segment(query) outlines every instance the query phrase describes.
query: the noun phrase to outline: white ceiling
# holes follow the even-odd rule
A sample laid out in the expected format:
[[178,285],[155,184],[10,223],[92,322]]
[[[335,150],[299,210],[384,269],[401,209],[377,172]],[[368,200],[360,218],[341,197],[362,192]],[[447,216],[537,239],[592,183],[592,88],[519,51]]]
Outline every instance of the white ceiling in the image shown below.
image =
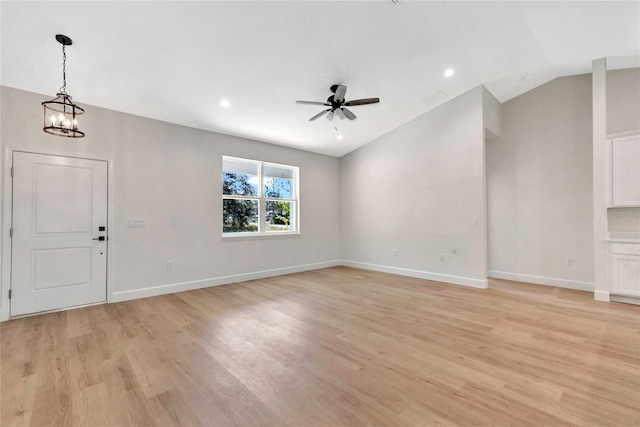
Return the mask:
[[[53,37],[60,32],[75,40],[67,50],[67,90],[80,105],[94,105],[175,123],[336,156],[342,156],[477,85],[484,84],[502,103],[555,77],[590,72],[592,59],[610,57],[622,67],[638,63],[640,52],[640,2],[450,2],[401,1],[396,6],[389,1],[282,2],[278,1],[236,2],[7,2],[1,2],[1,84],[53,96],[62,83],[61,47]],[[381,97],[381,104],[352,107],[358,120],[307,120],[323,107],[295,104],[295,99],[324,101],[330,95],[329,86],[336,83],[348,85],[347,99]],[[448,96],[430,106],[422,101],[440,90]],[[442,73],[450,66],[458,71],[452,78],[445,78]],[[232,106],[226,110],[219,106],[220,99],[228,99]],[[335,126],[345,139],[337,140]]]

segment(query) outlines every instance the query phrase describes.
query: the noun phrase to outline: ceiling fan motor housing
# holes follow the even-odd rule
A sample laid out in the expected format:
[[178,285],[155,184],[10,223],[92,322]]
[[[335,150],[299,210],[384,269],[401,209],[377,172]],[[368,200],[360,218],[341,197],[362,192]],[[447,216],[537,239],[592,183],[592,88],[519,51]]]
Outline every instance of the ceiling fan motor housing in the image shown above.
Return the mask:
[[342,106],[341,105],[346,101],[342,100],[341,102],[336,102],[333,94],[327,98],[327,102],[331,104],[332,110],[333,111],[334,111]]

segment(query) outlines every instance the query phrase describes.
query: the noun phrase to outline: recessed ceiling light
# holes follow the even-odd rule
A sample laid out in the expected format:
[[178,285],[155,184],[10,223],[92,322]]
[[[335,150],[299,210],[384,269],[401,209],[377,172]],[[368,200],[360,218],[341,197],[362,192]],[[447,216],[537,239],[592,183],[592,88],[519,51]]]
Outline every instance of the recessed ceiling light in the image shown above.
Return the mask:
[[455,70],[452,68],[450,68],[446,70],[444,74],[445,77],[451,77],[453,74],[454,76]]
[[337,137],[338,140],[340,140],[344,139],[344,136],[342,134],[338,134]]
[[219,105],[223,108],[228,108],[232,105],[231,104],[228,100],[224,99],[222,100],[221,100]]

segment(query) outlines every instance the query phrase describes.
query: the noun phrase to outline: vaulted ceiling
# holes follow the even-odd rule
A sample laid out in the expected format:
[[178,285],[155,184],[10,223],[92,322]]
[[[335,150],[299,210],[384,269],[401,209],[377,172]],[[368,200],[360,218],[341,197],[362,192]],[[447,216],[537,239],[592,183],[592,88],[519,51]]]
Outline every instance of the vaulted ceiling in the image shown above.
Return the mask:
[[[591,60],[607,56],[614,69],[640,65],[640,2],[506,2],[380,1],[223,2],[219,1],[97,2],[1,2],[1,84],[53,96],[62,83],[61,47],[53,37],[60,32],[75,40],[67,50],[67,90],[80,105],[94,105],[160,120],[336,156],[342,156],[481,83],[503,102],[559,76],[591,72]],[[309,123],[308,119],[322,110],[320,106],[295,104],[296,100],[327,100],[330,85],[338,83],[348,86],[346,99],[380,97],[382,103],[353,107],[355,121],[322,118]],[[443,74],[446,68],[455,68],[455,74],[447,79]],[[219,106],[221,99],[230,101],[229,109]]]

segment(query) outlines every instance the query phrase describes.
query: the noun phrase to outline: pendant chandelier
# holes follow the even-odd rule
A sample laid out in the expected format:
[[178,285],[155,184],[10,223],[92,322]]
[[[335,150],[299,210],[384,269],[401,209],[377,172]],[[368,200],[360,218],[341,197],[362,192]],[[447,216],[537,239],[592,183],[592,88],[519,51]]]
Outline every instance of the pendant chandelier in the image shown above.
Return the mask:
[[46,133],[58,136],[72,138],[81,138],[85,136],[84,132],[79,130],[77,117],[84,113],[84,109],[73,103],[70,95],[66,93],[66,52],[65,47],[72,44],[72,40],[68,37],[64,35],[58,34],[55,37],[58,42],[62,44],[63,62],[63,85],[55,98],[49,101],[43,102],[44,112],[44,124],[43,129]]

